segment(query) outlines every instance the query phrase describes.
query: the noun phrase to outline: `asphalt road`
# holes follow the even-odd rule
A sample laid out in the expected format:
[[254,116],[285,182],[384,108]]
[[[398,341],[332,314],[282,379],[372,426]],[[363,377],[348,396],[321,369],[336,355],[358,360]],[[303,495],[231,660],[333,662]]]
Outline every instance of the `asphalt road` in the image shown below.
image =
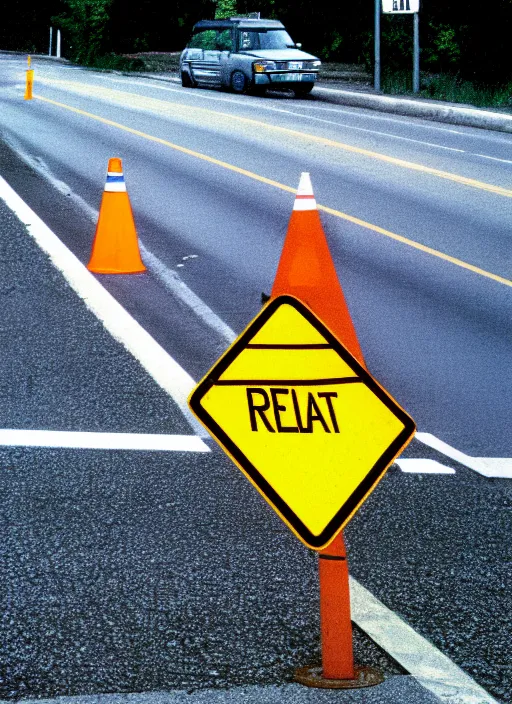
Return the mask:
[[[511,288],[499,280],[512,278],[511,207],[512,141],[505,135],[365,112],[287,96],[241,97],[44,64],[36,65],[35,100],[23,101],[23,61],[2,55],[0,59],[0,173],[82,261],[87,262],[108,158],[121,156],[142,245],[163,264],[142,277],[101,277],[102,283],[195,380],[201,377],[226,346],[226,337],[177,298],[169,282],[179,277],[230,328],[239,333],[260,308],[262,291],[270,291],[293,202],[293,193],[302,171],[310,171],[318,203],[332,210],[321,215],[369,370],[412,415],[420,429],[475,457],[512,457],[510,395]],[[4,546],[10,588],[3,633],[8,645],[6,695],[77,693],[283,682],[295,662],[318,658],[315,560],[292,536],[219,452],[171,460],[180,471],[168,472],[169,457],[148,456],[142,475],[125,456],[109,452],[106,457],[75,451],[2,450],[2,484],[8,498],[3,516],[10,539]],[[506,702],[512,688],[509,664],[510,480],[487,478],[414,441],[405,456],[436,459],[457,472],[451,475],[404,474],[395,465],[346,530],[352,574],[497,698]],[[45,295],[25,289],[27,311],[13,299],[10,342],[22,341],[28,363],[3,367],[3,426],[188,433],[181,416],[157,388],[143,390],[144,406],[129,402],[140,392],[111,382],[134,371],[115,367],[116,352],[104,333],[97,343],[62,335],[72,345],[64,386],[55,385],[55,360],[42,365],[47,376],[36,376],[36,393],[25,369],[57,355],[51,320],[34,334],[25,323]],[[380,664],[390,676],[399,672],[392,660],[358,633],[358,656]],[[427,252],[376,231],[376,227],[432,249]],[[17,281],[16,271],[8,270],[3,281]],[[20,360],[12,346],[5,359]],[[2,298],[13,297],[8,285]]]

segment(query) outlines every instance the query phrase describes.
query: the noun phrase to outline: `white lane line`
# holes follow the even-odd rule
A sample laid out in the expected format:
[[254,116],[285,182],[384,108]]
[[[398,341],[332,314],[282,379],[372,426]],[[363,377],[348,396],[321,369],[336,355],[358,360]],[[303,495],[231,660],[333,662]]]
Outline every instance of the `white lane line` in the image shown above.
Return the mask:
[[273,108],[265,108],[278,112],[288,114],[310,120],[338,126],[344,128],[386,137],[437,148],[462,153],[467,153],[466,150],[455,148],[406,137],[376,130],[360,127],[337,121],[305,115],[289,110]]
[[455,470],[444,465],[434,460],[428,459],[403,458],[395,460],[395,462],[402,471],[407,473],[430,474],[456,474]]
[[183,302],[205,323],[219,334],[227,343],[231,344],[237,337],[236,333],[218,316],[182,281],[177,273],[169,268],[139,241],[142,258],[146,266],[161,282],[167,289]]
[[455,704],[499,704],[496,700],[454,663],[427,640],[417,633],[395,613],[389,609],[370,592],[350,576],[351,617],[353,621],[360,627],[382,648],[387,652],[411,674],[416,678],[421,685],[445,702]]
[[429,433],[418,432],[414,435],[416,439],[450,458],[488,478],[505,478],[512,479],[512,458],[477,458],[467,455],[456,449]]
[[[356,126],[333,120],[329,120],[300,113],[282,108],[278,108],[258,103],[257,109],[280,113],[287,114],[309,120],[328,124],[352,130],[390,138],[459,153],[463,153],[473,156],[485,158],[507,163],[512,163],[512,161],[507,160],[472,152],[462,149],[451,147],[381,131]],[[183,94],[182,90],[158,85],[152,86],[149,82],[124,80],[107,77],[100,77],[113,82],[131,85],[138,85],[163,91]],[[206,100],[235,104],[239,104],[245,107],[255,107],[250,103],[234,99],[230,99],[211,96],[205,96],[201,95],[200,98]],[[465,133],[454,130],[445,130],[438,128],[441,131],[464,135]],[[347,111],[330,109],[334,112],[355,115]]]
[[[221,336],[224,341],[230,344],[237,338],[236,333],[184,283],[176,272],[169,268],[147,248],[139,238],[139,246],[144,263],[150,272],[176,297],[188,306],[204,323]],[[43,160],[39,157],[31,157],[17,141],[10,136],[4,136],[5,141],[30,167],[36,171],[57,190],[72,200],[94,224],[98,221],[99,211],[88,204],[82,197],[77,194],[64,182],[58,179]],[[200,436],[208,437],[203,431]]]
[[475,458],[478,462],[485,476],[495,478],[505,478],[512,479],[512,458]]
[[[427,641],[417,634],[391,611],[382,604],[366,589],[351,577],[352,616],[354,621],[364,630],[380,645],[396,659],[414,676],[418,678],[423,686],[433,691],[432,686],[437,691],[444,687],[444,681],[439,682],[435,679],[429,682],[424,676],[424,668],[418,675],[414,666],[415,662],[427,662],[427,657],[433,650],[446,665],[450,672],[461,673],[463,681],[468,680],[475,687],[479,687],[445,656],[438,651]],[[395,643],[394,637],[386,638],[386,623],[397,623],[398,621],[412,636],[409,640],[414,643],[414,649],[406,652],[407,657],[400,660],[401,655],[397,651],[397,647],[401,642],[401,633]],[[484,696],[477,699],[459,699],[460,704],[498,704],[482,690]],[[434,677],[438,671],[443,672],[442,668],[434,668]],[[88,209],[93,210],[81,198],[79,199]],[[380,625],[383,633],[379,633],[376,623]],[[380,609],[374,613],[376,604]],[[450,683],[457,679],[452,677]],[[456,692],[462,691],[458,687]]]
[[0,179],[0,196],[26,226],[30,234],[42,250],[46,252],[57,269],[62,273],[69,284],[95,316],[102,322],[107,331],[127,349],[136,358],[155,381],[172,397],[195,432],[201,437],[209,437],[206,432],[193,416],[188,407],[187,399],[195,383],[191,377],[103,287],[78,259],[29,207],[1,176]]
[[484,158],[489,159],[500,162],[510,164],[512,164],[512,160],[503,159],[494,157],[492,156],[481,154],[477,154],[475,155]]
[[82,449],[157,451],[200,452],[207,452],[211,451],[197,435],[169,435],[125,433],[73,432],[67,431],[0,429],[0,446],[69,448]]

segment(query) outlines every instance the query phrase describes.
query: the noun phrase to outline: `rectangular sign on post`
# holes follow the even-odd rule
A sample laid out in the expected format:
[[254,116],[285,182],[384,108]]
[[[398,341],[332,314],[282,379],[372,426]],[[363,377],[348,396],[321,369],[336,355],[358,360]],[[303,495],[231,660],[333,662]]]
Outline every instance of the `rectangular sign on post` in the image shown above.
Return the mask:
[[411,14],[419,12],[419,0],[382,0],[382,12],[388,14],[388,13],[395,14]]

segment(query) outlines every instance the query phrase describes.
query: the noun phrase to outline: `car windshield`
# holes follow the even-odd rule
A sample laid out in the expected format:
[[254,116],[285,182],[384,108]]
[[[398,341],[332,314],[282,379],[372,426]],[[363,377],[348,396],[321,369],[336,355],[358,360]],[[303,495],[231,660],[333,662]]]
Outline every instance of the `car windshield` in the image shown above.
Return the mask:
[[283,49],[295,47],[295,44],[286,30],[270,30],[248,31],[241,30],[240,35],[240,50],[268,49]]

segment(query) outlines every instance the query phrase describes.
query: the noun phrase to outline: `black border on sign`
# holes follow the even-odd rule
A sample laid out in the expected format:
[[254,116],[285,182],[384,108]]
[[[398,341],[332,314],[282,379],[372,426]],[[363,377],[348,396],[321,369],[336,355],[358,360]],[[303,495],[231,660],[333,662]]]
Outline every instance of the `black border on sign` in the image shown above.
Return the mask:
[[[382,477],[389,465],[415,432],[416,428],[414,421],[389,395],[339,341],[327,327],[300,300],[288,295],[283,295],[271,300],[227,351],[198,385],[190,396],[189,404],[192,411],[242,470],[305,543],[315,549],[320,549],[332,540],[340,529],[350,518]],[[390,446],[383,454],[352,494],[319,535],[314,535],[281,498],[257,469],[202,406],[201,400],[235,359],[247,346],[249,342],[272,316],[280,306],[287,304],[293,307],[324,337],[344,361],[403,424],[404,428]]]

